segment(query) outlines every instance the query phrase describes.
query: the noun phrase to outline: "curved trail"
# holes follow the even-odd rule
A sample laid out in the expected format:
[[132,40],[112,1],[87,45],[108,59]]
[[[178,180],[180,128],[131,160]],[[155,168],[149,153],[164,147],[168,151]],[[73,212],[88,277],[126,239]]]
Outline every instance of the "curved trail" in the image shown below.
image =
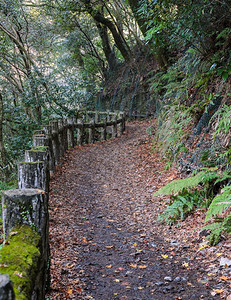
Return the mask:
[[219,299],[211,296],[209,290],[197,282],[197,271],[191,270],[184,267],[184,253],[168,243],[160,236],[156,219],[158,207],[152,198],[156,183],[156,175],[160,167],[157,159],[155,164],[151,164],[144,160],[144,155],[140,155],[148,137],[146,133],[148,122],[129,124],[127,133],[121,137],[105,142],[92,145],[87,145],[70,150],[52,178],[50,206],[51,272],[51,290],[49,295],[50,299],[140,300],[205,299]]

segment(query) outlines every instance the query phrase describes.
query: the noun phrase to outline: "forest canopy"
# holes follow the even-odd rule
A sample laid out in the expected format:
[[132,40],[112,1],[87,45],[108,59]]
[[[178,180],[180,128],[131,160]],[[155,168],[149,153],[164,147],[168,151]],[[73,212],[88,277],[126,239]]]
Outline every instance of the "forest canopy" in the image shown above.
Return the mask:
[[[202,79],[201,87],[214,77],[220,77],[225,81],[231,72],[230,59],[231,24],[231,0],[192,0],[188,1],[176,0],[57,0],[15,0],[1,0],[0,5],[0,134],[0,175],[8,178],[14,168],[15,162],[22,153],[23,149],[30,146],[30,137],[33,130],[55,118],[64,116],[79,108],[84,109],[120,109],[132,113],[133,110],[140,111],[146,106],[154,113],[156,108],[151,105],[154,98],[166,99],[166,93],[173,93],[175,88],[172,82],[170,92],[168,73],[184,55],[190,55],[191,64],[187,71],[176,67],[171,81],[180,83],[187,78],[188,85],[182,93],[188,93],[195,83],[188,83],[192,69],[204,68],[200,73],[209,73],[210,78]],[[140,98],[135,99],[139,93]]]

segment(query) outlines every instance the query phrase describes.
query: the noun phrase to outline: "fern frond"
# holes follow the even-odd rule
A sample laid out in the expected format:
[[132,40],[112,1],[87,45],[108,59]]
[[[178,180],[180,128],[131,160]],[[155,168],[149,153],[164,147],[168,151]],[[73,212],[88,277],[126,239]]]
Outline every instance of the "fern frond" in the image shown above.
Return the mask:
[[215,182],[214,184],[216,184],[220,182],[222,182],[226,180],[231,178],[231,175],[227,172],[225,172],[219,177],[218,178]]
[[214,246],[219,242],[221,234],[222,233],[224,229],[223,222],[218,222],[220,223],[215,223],[207,225],[208,226],[203,227],[203,229],[210,230],[211,232],[209,236],[208,235],[209,242],[211,246]]
[[213,200],[209,207],[205,220],[205,222],[206,222],[212,218],[214,216],[220,215],[225,211],[231,206],[231,186],[228,186],[223,189],[223,193],[216,196]]
[[163,195],[170,195],[183,190],[183,189],[187,189],[195,187],[201,182],[202,182],[207,172],[203,171],[201,172],[200,172],[196,175],[191,177],[178,180],[175,180],[171,182],[154,193],[154,196]]

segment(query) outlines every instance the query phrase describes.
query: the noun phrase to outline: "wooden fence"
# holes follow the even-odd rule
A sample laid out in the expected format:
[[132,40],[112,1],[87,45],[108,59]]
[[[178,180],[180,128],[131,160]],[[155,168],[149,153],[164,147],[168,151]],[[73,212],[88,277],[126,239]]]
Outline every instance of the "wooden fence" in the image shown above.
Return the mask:
[[[49,256],[49,218],[48,214],[49,184],[50,172],[55,170],[55,166],[57,165],[67,149],[72,148],[77,145],[87,144],[112,138],[122,135],[125,129],[125,114],[121,112],[115,113],[107,112],[79,111],[76,116],[69,118],[50,121],[50,124],[36,131],[33,136],[33,145],[32,149],[25,152],[25,161],[18,163],[18,189],[2,192],[3,221],[3,229],[5,238],[11,238],[10,230],[14,232],[14,238],[20,237],[20,228],[15,229],[15,226],[29,226],[37,232],[40,236],[41,240],[38,244],[40,256],[37,258],[38,263],[33,266],[33,270],[22,271],[28,274],[30,283],[30,288],[24,287],[24,283],[18,286],[14,286],[14,290],[16,294],[16,298],[24,293],[24,289],[28,291],[25,299],[42,300],[45,296],[45,290],[47,279],[47,267]],[[0,267],[0,273],[8,273],[14,285],[14,275],[17,270],[18,266],[12,267],[7,257],[3,259],[1,251],[7,251],[6,246],[12,243],[6,243],[0,252],[0,266],[10,266],[3,269]],[[13,294],[12,288],[6,293],[3,292],[5,287],[0,288],[0,298],[4,296],[4,299],[14,299],[8,296]],[[26,243],[26,236],[23,240],[18,243]],[[8,277],[4,277],[5,282],[9,283]],[[17,257],[17,249],[12,249]],[[33,272],[34,277],[29,276]]]

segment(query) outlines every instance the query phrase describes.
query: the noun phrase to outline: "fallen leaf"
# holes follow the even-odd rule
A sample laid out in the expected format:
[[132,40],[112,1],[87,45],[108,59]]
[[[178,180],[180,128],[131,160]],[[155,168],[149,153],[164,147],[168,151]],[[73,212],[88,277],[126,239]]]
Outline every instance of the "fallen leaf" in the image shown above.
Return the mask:
[[214,289],[214,292],[216,292],[216,294],[220,294],[223,293],[224,290],[222,289]]
[[118,279],[113,280],[116,282],[120,282],[120,280]]
[[107,265],[106,268],[112,268],[112,265]]
[[68,289],[67,293],[70,295],[71,295],[73,291],[71,290],[73,289]]
[[229,279],[229,277],[222,275],[224,276],[219,277],[220,279],[224,281],[228,281]]
[[216,256],[219,257],[223,255],[223,253],[216,253]]
[[139,235],[141,236],[139,237],[146,237],[146,234],[144,233]]
[[138,267],[138,268],[143,269],[147,268],[147,266],[145,265],[141,265],[139,266]]
[[207,244],[202,245],[199,249],[200,250],[204,249],[205,248],[209,247],[209,245]]
[[182,266],[186,268],[189,267],[189,263],[184,262],[182,265]]
[[111,249],[115,246],[111,245],[109,246],[104,246],[108,249]]
[[166,255],[162,254],[161,256],[165,259],[169,258],[168,257],[167,253]]
[[132,264],[132,262],[129,266],[133,268],[137,268],[137,264]]
[[83,238],[82,241],[83,243],[87,243],[87,239],[85,238]]

